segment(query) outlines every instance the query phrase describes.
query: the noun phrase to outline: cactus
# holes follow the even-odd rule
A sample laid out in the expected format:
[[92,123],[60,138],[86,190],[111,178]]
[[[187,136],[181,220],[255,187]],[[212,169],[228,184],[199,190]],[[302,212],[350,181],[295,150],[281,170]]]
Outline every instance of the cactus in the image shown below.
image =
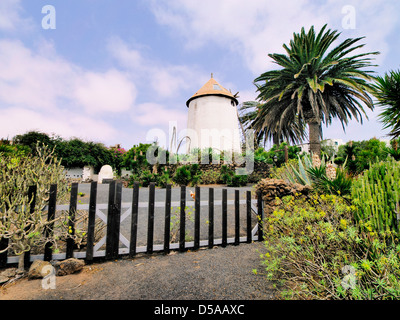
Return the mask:
[[[23,261],[24,253],[37,246],[42,245],[51,239],[45,237],[43,231],[52,221],[47,221],[43,209],[47,203],[49,196],[48,192],[50,184],[58,184],[58,190],[57,196],[60,201],[67,195],[67,184],[65,180],[64,168],[60,161],[53,156],[53,152],[46,147],[37,145],[37,156],[25,156],[16,158],[12,156],[0,157],[0,239],[8,239],[8,246],[0,251],[0,253],[11,249],[15,254],[20,256],[19,263],[19,268],[23,269]],[[30,205],[28,194],[28,187],[35,184],[37,187],[35,207],[32,214],[28,209]],[[64,214],[60,219],[68,214]]]
[[393,232],[398,235],[399,231],[397,217],[399,213],[400,175],[400,163],[389,157],[389,160],[369,165],[370,169],[366,171],[353,181],[351,192],[352,200],[357,209],[355,217],[364,231],[375,231],[382,233],[389,231]]

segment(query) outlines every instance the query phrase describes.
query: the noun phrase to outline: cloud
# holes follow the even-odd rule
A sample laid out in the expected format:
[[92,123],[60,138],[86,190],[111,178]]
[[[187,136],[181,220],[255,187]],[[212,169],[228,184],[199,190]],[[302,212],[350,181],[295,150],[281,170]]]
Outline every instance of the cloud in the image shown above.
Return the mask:
[[[0,103],[1,120],[0,136],[7,136],[11,134],[24,133],[28,130],[34,129],[46,132],[54,132],[66,137],[76,136],[78,134],[100,140],[109,140],[116,131],[107,120],[108,116],[128,111],[132,108],[135,102],[137,92],[134,84],[125,73],[114,69],[98,72],[86,70],[58,56],[55,50],[50,50],[47,54],[42,54],[40,48],[36,50],[28,48],[20,41],[3,39],[0,43]],[[47,42],[45,46],[52,47]]]
[[110,70],[104,73],[85,72],[77,81],[74,94],[77,102],[85,108],[88,113],[94,114],[99,112],[110,113],[121,112],[129,110],[133,105],[137,94],[135,85],[129,81],[129,80],[125,75],[118,71],[114,70]]
[[110,141],[117,134],[117,130],[108,123],[102,120],[84,116],[76,112],[57,109],[49,113],[37,111],[25,108],[18,107],[16,108],[7,108],[1,110],[0,125],[0,136],[11,138],[18,134],[22,134],[32,130],[44,132],[51,134],[59,135],[65,138],[78,137],[83,139],[101,142],[105,140]]
[[144,103],[137,106],[132,114],[132,120],[144,126],[166,126],[171,121],[176,121],[179,123],[184,123],[187,119],[187,110],[184,109],[180,110],[174,110],[167,107],[163,105],[155,103]]
[[0,31],[11,32],[19,31],[33,28],[32,20],[26,18],[22,18],[21,14],[22,12],[22,8],[20,4],[20,0],[2,0],[0,3]]
[[119,64],[122,67],[129,71],[137,86],[142,86],[145,90],[153,92],[151,97],[159,100],[179,97],[183,93],[193,91],[193,95],[207,80],[205,74],[198,67],[194,66],[179,65],[169,64],[164,61],[160,61],[156,59],[151,59],[148,55],[145,49],[139,50],[131,47],[134,45],[128,43],[117,37],[109,38],[107,47],[109,51]]
[[396,15],[398,11],[393,6],[400,7],[397,1],[378,0],[373,2],[356,0],[315,2],[310,0],[276,1],[254,0],[250,1],[232,0],[222,0],[218,1],[208,0],[198,1],[176,0],[151,1],[151,9],[159,24],[169,27],[174,36],[179,36],[184,39],[187,50],[195,50],[210,44],[241,54],[246,65],[255,75],[274,67],[267,55],[268,53],[283,52],[282,45],[289,42],[292,37],[293,32],[299,32],[303,25],[307,30],[312,24],[318,29],[327,22],[331,28],[345,31],[342,26],[342,9],[344,5],[353,5],[356,10],[357,25],[355,30],[345,33],[354,37],[367,36],[366,42],[373,44],[367,47],[368,49],[375,48],[383,51],[388,49],[386,36],[394,29],[397,20]]

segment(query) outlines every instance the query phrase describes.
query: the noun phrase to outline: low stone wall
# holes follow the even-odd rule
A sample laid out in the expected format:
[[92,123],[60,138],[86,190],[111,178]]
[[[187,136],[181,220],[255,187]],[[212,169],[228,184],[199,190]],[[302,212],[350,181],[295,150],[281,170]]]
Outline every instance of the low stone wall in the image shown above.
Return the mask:
[[[254,164],[253,173],[249,175],[249,182],[257,182],[261,179],[269,177],[271,165],[264,163],[258,162]],[[201,172],[209,171],[213,171],[220,172],[222,165],[227,165],[229,169],[235,171],[235,169],[240,167],[245,168],[245,164],[239,165],[233,163],[229,164],[225,164],[223,162],[216,164],[209,163],[207,164],[203,164],[199,163],[199,168]],[[157,169],[158,172],[162,172],[159,170],[168,170],[172,176],[178,167],[182,166],[190,163],[182,163],[178,164],[174,164],[160,165]]]
[[263,179],[257,183],[255,187],[256,191],[261,191],[264,203],[265,213],[269,213],[273,212],[275,205],[275,199],[290,195],[294,196],[299,195],[308,195],[312,189],[311,186],[303,185],[295,183],[296,184],[289,183],[284,180],[280,179]]

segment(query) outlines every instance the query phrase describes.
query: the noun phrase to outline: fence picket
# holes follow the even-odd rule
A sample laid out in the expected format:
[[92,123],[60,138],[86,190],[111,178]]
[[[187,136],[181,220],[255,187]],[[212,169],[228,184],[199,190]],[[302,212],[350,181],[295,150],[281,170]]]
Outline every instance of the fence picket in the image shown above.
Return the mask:
[[179,243],[179,251],[182,252],[185,250],[185,237],[186,229],[185,231],[186,217],[186,209],[185,211],[186,203],[186,186],[181,186],[180,201],[180,229],[179,236],[180,234]]
[[69,236],[74,236],[75,232],[75,217],[77,206],[78,187],[78,183],[74,183],[71,185],[70,202],[69,214],[68,225],[68,233],[69,237],[67,238],[66,257],[67,259],[73,257],[74,239]]
[[251,205],[251,191],[247,191],[246,194],[246,207],[247,229],[247,243],[251,243],[252,241],[252,233],[251,218],[251,214],[252,210]]
[[[48,221],[53,221],[55,218],[56,209],[57,191],[57,186],[58,185],[54,184],[50,186],[50,196],[48,206]],[[52,259],[52,243],[51,241],[47,241],[45,245],[44,256],[44,260],[47,261],[51,261]],[[50,238],[52,236],[53,232],[54,222],[51,222],[45,229],[45,236],[46,238]]]
[[227,245],[227,189],[223,189],[222,192],[222,247],[226,247]]
[[97,182],[94,181],[91,183],[89,205],[88,220],[87,241],[86,258],[87,263],[91,263],[93,260],[93,254],[95,231],[96,206],[97,190]]
[[150,182],[149,193],[149,197],[148,218],[148,227],[147,246],[147,253],[153,253],[154,230],[154,211],[155,191],[155,184],[153,181],[151,184]]
[[122,196],[122,183],[120,182],[116,184],[116,195],[114,207],[114,220],[113,237],[112,258],[112,259],[116,259],[118,257],[119,251],[120,229],[121,212]]
[[208,245],[210,249],[211,248],[214,246],[214,190],[213,188],[209,188],[209,241]]
[[164,238],[164,253],[167,254],[170,252],[170,236],[171,206],[171,186],[170,184],[166,186],[166,190],[165,211],[165,219]]
[[136,254],[137,239],[138,217],[139,192],[139,182],[134,182],[133,191],[132,208],[131,227],[130,246],[129,253],[130,257],[134,257]]
[[194,235],[194,250],[198,250],[200,246],[200,187],[196,186],[195,191],[195,216]]
[[[33,215],[34,213],[36,203],[36,199],[37,187],[35,184],[34,186],[30,186],[28,189],[28,197],[30,205],[30,207],[29,211],[30,215]],[[29,269],[30,263],[31,249],[30,251],[25,252],[24,257],[24,267]],[[29,228],[29,227],[30,226],[26,227]]]
[[235,241],[234,243],[235,245],[239,245],[240,237],[240,216],[239,197],[239,190],[235,190]]

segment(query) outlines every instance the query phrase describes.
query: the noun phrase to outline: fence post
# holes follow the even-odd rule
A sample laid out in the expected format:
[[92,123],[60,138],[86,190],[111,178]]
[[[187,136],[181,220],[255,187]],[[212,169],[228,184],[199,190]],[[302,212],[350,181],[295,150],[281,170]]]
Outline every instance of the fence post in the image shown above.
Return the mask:
[[136,255],[137,237],[138,215],[139,192],[139,182],[134,182],[133,191],[132,209],[131,224],[131,228],[130,247],[129,254],[131,258],[135,256]]
[[240,239],[240,217],[239,198],[239,190],[235,190],[235,241],[234,243],[235,245],[239,245]]
[[246,206],[247,230],[247,243],[251,243],[252,241],[251,214],[252,214],[251,201],[251,191],[247,191],[246,194],[247,195],[246,200]]
[[263,241],[263,225],[262,227],[263,222],[264,214],[263,216],[263,211],[262,194],[261,190],[258,190],[257,195],[257,210],[258,228],[258,241]]
[[149,187],[149,197],[148,218],[148,225],[147,246],[147,253],[153,253],[153,249],[154,231],[154,211],[155,191],[155,184],[156,183],[152,182]]
[[171,210],[171,186],[169,183],[166,187],[166,191],[165,210],[165,220],[164,241],[164,253],[167,254],[170,252],[170,230]]
[[73,256],[73,248],[75,243],[73,238],[72,237],[75,233],[75,217],[77,206],[78,184],[79,183],[74,183],[71,185],[70,204],[69,210],[68,229],[68,234],[66,252],[66,258],[72,258]]
[[194,234],[194,250],[198,250],[200,246],[200,199],[200,187],[196,186],[195,191],[195,215]]
[[97,182],[93,181],[91,184],[90,193],[89,207],[88,218],[87,244],[86,255],[86,261],[90,264],[93,260],[93,256],[95,229],[96,208],[97,188]]
[[213,248],[214,244],[214,190],[215,189],[211,188],[209,190],[209,248]]
[[113,240],[114,238],[113,245],[113,259],[117,259],[119,252],[120,229],[121,210],[122,200],[122,182],[120,182],[116,184],[116,197],[114,209],[115,210],[114,217],[114,224],[113,233],[114,233]]
[[227,189],[223,189],[222,192],[222,247],[226,247],[227,245]]
[[[30,208],[29,213],[31,216],[34,212],[36,203],[36,197],[37,187],[35,184],[34,186],[30,186],[28,190],[28,197],[30,204]],[[31,250],[30,250],[24,253],[24,266],[25,268],[29,268],[30,264],[30,260]]]
[[112,259],[113,245],[113,240],[114,242],[113,235],[114,235],[113,231],[115,223],[114,224],[115,219],[114,219],[115,197],[116,185],[116,181],[111,181],[109,184],[109,196],[108,203],[107,222],[107,226],[106,247],[106,259]]
[[[58,185],[54,184],[50,186],[50,196],[48,206],[48,221],[51,221],[55,219],[56,206],[57,192],[57,186]],[[48,261],[52,260],[52,245],[51,241],[46,241],[44,255],[44,261]],[[53,233],[54,221],[45,227],[45,237],[47,238],[51,237]]]
[[179,251],[182,252],[185,250],[185,233],[186,233],[185,229],[186,211],[185,213],[186,201],[186,186],[181,186],[180,203],[180,230]]

